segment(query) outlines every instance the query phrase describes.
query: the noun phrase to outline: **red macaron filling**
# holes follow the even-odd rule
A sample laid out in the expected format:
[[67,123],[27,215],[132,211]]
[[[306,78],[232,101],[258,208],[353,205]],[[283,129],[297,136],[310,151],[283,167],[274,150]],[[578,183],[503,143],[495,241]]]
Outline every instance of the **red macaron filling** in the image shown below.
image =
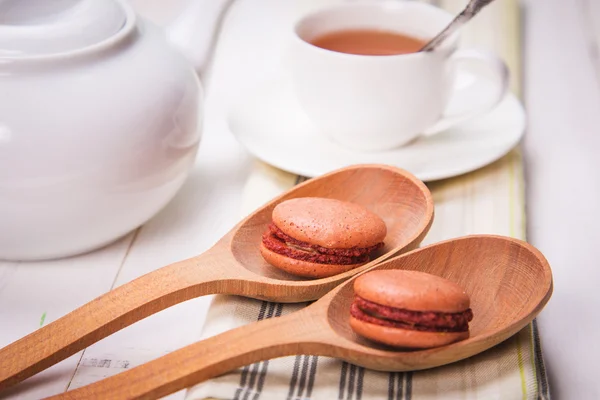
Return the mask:
[[295,259],[310,262],[323,264],[340,265],[362,264],[370,261],[370,253],[383,247],[383,242],[377,244],[373,246],[362,248],[355,247],[346,249],[328,248],[298,240],[286,234],[282,231],[272,222],[268,229],[263,235],[262,241],[264,246],[268,249],[278,254]]
[[468,323],[473,319],[473,314],[470,308],[464,311],[455,313],[450,313],[430,311],[412,311],[378,304],[365,299],[359,296],[355,296],[354,302],[352,303],[350,312],[353,317],[365,322],[378,325],[412,330],[432,332],[464,332],[469,330]]

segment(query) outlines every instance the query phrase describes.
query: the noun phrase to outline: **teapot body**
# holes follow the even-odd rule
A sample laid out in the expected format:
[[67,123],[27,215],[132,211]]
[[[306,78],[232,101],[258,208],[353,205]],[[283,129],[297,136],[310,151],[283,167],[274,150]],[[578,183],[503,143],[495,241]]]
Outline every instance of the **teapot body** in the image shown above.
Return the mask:
[[116,35],[92,46],[60,54],[29,57],[0,58],[0,259],[17,260],[35,260],[69,256],[98,248],[127,234],[147,221],[172,199],[185,180],[194,162],[201,135],[202,89],[196,73],[180,53],[169,45],[162,31],[136,17]]

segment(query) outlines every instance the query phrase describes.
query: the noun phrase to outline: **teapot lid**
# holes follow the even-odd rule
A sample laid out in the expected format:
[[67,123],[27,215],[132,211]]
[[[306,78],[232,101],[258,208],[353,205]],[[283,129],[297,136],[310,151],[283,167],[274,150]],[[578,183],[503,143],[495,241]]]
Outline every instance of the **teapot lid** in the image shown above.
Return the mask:
[[12,58],[47,55],[72,51],[96,44],[112,36],[124,27],[127,19],[127,13],[122,3],[116,0],[0,0],[0,58],[7,56]]

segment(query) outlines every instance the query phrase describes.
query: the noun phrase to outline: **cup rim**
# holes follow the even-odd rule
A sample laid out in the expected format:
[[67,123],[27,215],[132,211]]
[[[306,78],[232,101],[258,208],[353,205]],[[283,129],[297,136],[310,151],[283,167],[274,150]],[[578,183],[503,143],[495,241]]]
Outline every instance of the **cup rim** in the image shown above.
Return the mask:
[[[449,51],[451,53],[457,49],[460,33],[456,32],[447,39],[447,43],[428,53],[420,52],[386,55],[370,55],[347,53],[340,52],[319,47],[305,40],[299,35],[298,30],[303,23],[310,19],[322,14],[337,10],[344,9],[365,7],[398,9],[407,5],[403,2],[388,0],[374,2],[373,0],[368,1],[362,0],[363,1],[346,2],[319,8],[303,15],[294,23],[292,35],[294,40],[315,50],[324,54],[334,55],[340,57],[347,57],[357,59],[371,60],[376,59],[381,61],[386,60],[396,60],[400,58],[405,59],[422,57],[431,54],[435,54]],[[416,2],[410,2],[410,7],[420,7],[444,13],[450,18],[454,18],[454,15],[443,9],[428,3]]]

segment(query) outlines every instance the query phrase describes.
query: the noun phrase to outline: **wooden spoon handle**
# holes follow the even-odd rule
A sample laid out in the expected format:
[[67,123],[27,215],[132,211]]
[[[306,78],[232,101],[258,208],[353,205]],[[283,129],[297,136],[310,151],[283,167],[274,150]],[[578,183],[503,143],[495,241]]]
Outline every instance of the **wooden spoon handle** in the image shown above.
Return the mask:
[[245,365],[273,358],[295,354],[314,354],[324,350],[329,346],[318,342],[322,328],[311,322],[310,314],[304,310],[285,316],[268,319],[235,329],[193,344],[137,367],[100,381],[50,398],[55,400],[60,399],[154,399],[162,397]]
[[176,263],[152,272],[119,287],[99,297],[57,320],[16,341],[0,350],[0,390],[15,384],[72,355],[90,345],[144,318],[181,302],[204,295],[216,293],[235,292],[236,284],[228,285],[227,272],[218,271],[212,264],[211,257],[207,255]]

